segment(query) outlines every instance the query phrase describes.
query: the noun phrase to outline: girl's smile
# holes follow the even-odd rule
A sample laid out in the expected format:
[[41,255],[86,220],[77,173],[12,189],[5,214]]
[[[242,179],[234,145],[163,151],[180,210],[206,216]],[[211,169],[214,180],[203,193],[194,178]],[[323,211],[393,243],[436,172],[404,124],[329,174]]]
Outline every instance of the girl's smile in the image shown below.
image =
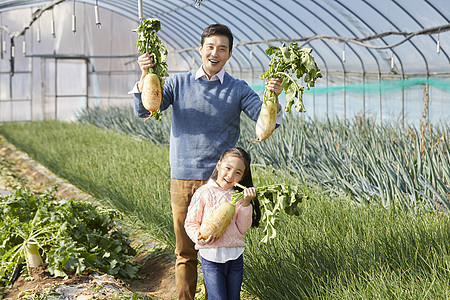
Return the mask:
[[225,157],[224,156],[223,160],[219,161],[216,167],[218,168],[218,174],[216,182],[221,188],[225,189],[229,189],[233,187],[235,182],[239,182],[242,178],[244,174],[245,170],[245,165],[241,158],[233,155],[229,155]]

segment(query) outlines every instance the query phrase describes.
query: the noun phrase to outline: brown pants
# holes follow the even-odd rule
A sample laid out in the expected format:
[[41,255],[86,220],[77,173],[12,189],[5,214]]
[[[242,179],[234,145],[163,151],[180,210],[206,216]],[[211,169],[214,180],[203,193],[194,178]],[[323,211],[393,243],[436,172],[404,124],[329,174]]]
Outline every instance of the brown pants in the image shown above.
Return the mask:
[[197,280],[197,252],[194,248],[194,244],[185,232],[184,223],[189,205],[194,192],[201,186],[207,182],[207,180],[183,180],[171,179],[171,185],[170,189],[174,228],[176,239],[176,247],[175,252],[176,256],[175,273],[176,282],[178,295],[178,299],[183,300],[193,300],[195,295]]

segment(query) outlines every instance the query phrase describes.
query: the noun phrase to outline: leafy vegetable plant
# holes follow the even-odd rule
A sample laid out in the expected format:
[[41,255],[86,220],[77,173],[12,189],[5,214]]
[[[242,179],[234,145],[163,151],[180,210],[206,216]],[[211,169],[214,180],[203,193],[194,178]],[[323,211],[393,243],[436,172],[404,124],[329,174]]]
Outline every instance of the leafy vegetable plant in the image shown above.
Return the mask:
[[167,72],[168,68],[167,64],[165,61],[167,54],[167,50],[162,42],[156,34],[161,29],[160,20],[156,19],[146,19],[141,22],[137,28],[132,31],[138,33],[138,40],[136,45],[141,54],[148,54],[152,55],[154,67],[148,69],[148,73],[145,77],[141,97],[144,107],[149,110],[156,120],[160,120],[161,114],[159,107],[162,99],[164,82],[164,77],[168,76]]
[[[296,81],[299,80],[304,76],[304,81],[306,84],[308,90],[315,85],[317,79],[322,77],[321,72],[316,63],[312,54],[313,49],[309,48],[299,48],[298,43],[292,43],[287,46],[283,43],[281,47],[269,46],[265,52],[270,56],[272,56],[269,66],[269,70],[259,76],[261,79],[270,78],[282,78],[282,85],[286,94],[287,103],[285,109],[286,112],[290,112],[296,98],[295,107],[298,112],[307,112],[303,104],[302,97],[305,88]],[[264,101],[276,101],[276,97],[275,93],[266,90],[264,94]],[[295,78],[291,76],[295,74]]]
[[73,199],[63,202],[57,199],[52,189],[40,194],[32,193],[29,189],[18,187],[12,195],[0,198],[0,285],[7,284],[12,278],[15,272],[29,271],[30,261],[27,257],[27,250],[30,244],[38,246],[34,251],[33,256],[42,256],[50,273],[55,276],[66,277],[70,274],[80,275],[85,270],[92,269],[107,273],[124,280],[132,278],[136,275],[137,267],[130,260],[137,252],[131,247],[129,237],[114,225],[114,219],[120,216],[116,211],[102,209],[87,203],[78,202]]
[[[266,243],[271,239],[276,238],[276,233],[275,224],[279,216],[279,213],[283,211],[289,215],[300,215],[301,210],[297,205],[302,202],[303,197],[297,186],[291,186],[283,184],[274,184],[271,185],[256,187],[257,197],[260,203],[261,213],[261,223],[265,225],[263,230],[264,236],[260,243]],[[232,193],[232,202],[236,202],[243,197],[243,191],[236,191]],[[244,189],[245,187],[236,182],[235,185]]]
[[[321,73],[313,57],[311,48],[300,48],[297,43],[292,43],[287,46],[283,43],[281,47],[269,46],[265,52],[272,57],[269,66],[269,70],[259,76],[261,79],[272,78],[281,78],[283,87],[286,95],[286,104],[285,111],[290,113],[293,104],[298,112],[306,112],[302,98],[305,88],[296,81],[303,77],[303,79],[308,89],[314,86],[317,79],[322,77]],[[265,89],[263,97],[263,105],[256,126],[256,135],[258,139],[253,140],[259,142],[268,138],[272,133],[275,128],[276,122],[276,109],[277,95],[272,91]]]

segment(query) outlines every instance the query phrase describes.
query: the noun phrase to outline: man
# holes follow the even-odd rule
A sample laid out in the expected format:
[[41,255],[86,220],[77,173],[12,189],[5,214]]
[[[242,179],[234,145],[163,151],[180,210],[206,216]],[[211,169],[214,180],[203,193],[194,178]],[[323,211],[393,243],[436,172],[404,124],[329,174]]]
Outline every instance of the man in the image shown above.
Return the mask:
[[[202,59],[202,65],[197,71],[174,75],[165,81],[163,100],[160,108],[162,112],[172,104],[172,124],[170,136],[171,199],[174,227],[176,238],[176,262],[175,269],[178,295],[178,299],[194,299],[197,277],[197,253],[192,242],[184,230],[184,223],[188,207],[192,196],[196,189],[207,182],[221,154],[227,149],[234,147],[239,137],[240,129],[240,115],[242,111],[254,121],[258,118],[262,103],[261,99],[244,81],[236,79],[225,72],[223,68],[232,55],[233,35],[227,26],[220,24],[214,24],[207,27],[202,34],[199,49]],[[135,115],[144,119],[149,116],[149,112],[143,107],[140,96],[143,84],[143,79],[148,69],[154,65],[149,54],[139,56],[138,61],[142,74],[141,78],[134,90]],[[268,80],[266,84],[267,88],[278,95],[282,92],[281,80],[273,78]],[[281,122],[281,107],[278,102],[277,124]]]

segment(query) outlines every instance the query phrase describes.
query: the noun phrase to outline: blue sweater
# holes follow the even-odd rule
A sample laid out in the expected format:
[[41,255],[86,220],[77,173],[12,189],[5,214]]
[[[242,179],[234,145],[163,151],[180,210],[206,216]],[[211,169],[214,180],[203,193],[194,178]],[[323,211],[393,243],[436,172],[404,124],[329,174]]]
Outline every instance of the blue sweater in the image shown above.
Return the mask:
[[[174,75],[165,81],[163,101],[160,108],[162,112],[172,104],[172,118],[170,138],[170,156],[171,178],[185,180],[205,180],[209,178],[222,152],[236,145],[240,132],[240,115],[242,111],[253,120],[256,121],[259,115],[262,103],[261,99],[244,81],[235,79],[226,72],[222,84],[219,80],[209,81],[199,79],[195,80],[195,72]],[[134,99],[135,116],[142,118],[148,117],[149,113],[143,106],[140,97],[140,93],[135,93]]]

